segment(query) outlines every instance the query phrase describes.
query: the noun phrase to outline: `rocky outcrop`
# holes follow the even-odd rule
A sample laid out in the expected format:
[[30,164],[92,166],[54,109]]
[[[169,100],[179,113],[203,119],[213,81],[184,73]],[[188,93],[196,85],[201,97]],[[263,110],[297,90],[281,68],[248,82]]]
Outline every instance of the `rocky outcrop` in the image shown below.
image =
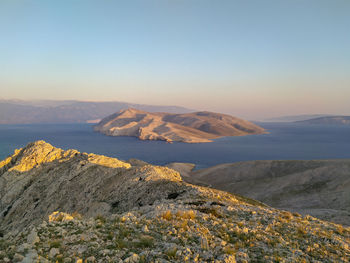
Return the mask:
[[170,142],[175,141],[190,143],[210,142],[214,139],[226,136],[240,136],[252,134],[260,134],[265,133],[264,129],[250,122],[227,115],[223,114],[208,112],[198,112],[181,114],[159,113],[153,113],[132,109],[127,109],[107,117],[95,126],[95,130],[110,136],[132,136],[137,137],[142,140],[161,140]]
[[116,159],[98,155],[81,153],[75,150],[62,151],[42,141],[30,144],[25,148],[16,151],[14,155],[1,163],[0,178],[0,223],[2,230],[19,230],[35,222],[39,222],[49,214],[57,210],[72,212],[76,211],[85,215],[94,216],[98,214],[107,214],[125,211],[133,207],[152,203],[156,200],[166,197],[169,193],[176,192],[178,187],[176,182],[180,182],[181,178],[175,171],[162,167],[151,166],[133,167],[128,163],[120,161]]
[[[178,262],[317,262],[347,262],[350,256],[350,228],[327,222],[311,217],[272,208],[252,199],[208,188],[185,183],[177,172],[169,168],[150,165],[133,160],[128,163],[112,158],[69,150],[65,151],[53,147],[41,140],[17,151],[0,165],[0,224],[3,237],[0,237],[0,262]],[[174,168],[184,171],[191,169],[189,165],[172,164]]]
[[[190,176],[190,182],[198,184],[199,183],[236,194],[240,194],[266,203],[274,207],[298,212],[302,214],[309,214],[327,220],[347,225],[350,225],[350,160],[321,160],[317,161],[254,161],[223,164],[200,170],[194,171]],[[188,181],[187,177],[183,178]]]

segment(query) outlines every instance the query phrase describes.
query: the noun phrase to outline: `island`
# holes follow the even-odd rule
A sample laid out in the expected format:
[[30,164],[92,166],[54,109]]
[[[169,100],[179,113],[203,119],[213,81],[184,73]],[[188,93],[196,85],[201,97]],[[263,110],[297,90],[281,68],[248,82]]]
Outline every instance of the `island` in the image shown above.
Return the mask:
[[307,124],[312,124],[331,125],[350,125],[350,116],[327,116],[329,117],[324,117],[309,119],[310,120],[299,121],[296,123]]
[[266,133],[265,129],[251,122],[228,115],[205,111],[189,113],[179,114],[161,112],[153,113],[130,108],[108,116],[102,120],[93,128],[97,131],[110,136],[133,136],[143,140],[160,140],[170,142],[201,143],[212,142],[213,139],[229,136],[240,136],[256,134],[262,134]]

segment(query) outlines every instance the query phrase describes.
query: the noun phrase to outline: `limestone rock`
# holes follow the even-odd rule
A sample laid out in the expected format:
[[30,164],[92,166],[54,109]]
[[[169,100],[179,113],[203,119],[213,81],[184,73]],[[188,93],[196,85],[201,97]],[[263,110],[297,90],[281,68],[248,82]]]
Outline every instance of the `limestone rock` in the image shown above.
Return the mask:
[[[12,262],[14,254],[19,261],[20,255],[24,256],[21,262],[34,262],[47,263],[52,261],[67,262],[134,262],[219,262],[348,262],[350,257],[350,228],[315,218],[272,208],[258,201],[210,188],[189,184],[183,181],[178,173],[171,169],[159,166],[145,165],[133,167],[118,160],[108,159],[104,160],[102,156],[91,159],[91,155],[77,152],[68,158],[65,152],[61,152],[60,157],[54,160],[39,155],[26,148],[18,151],[29,155],[18,154],[0,168],[0,206],[2,213],[0,220],[1,231],[4,235],[0,240],[0,262]],[[17,167],[29,167],[21,162],[31,161],[30,154],[39,160],[48,160],[35,165],[27,171],[19,171],[10,168]],[[61,151],[51,148],[51,152]],[[19,190],[13,195],[13,189]],[[40,144],[45,148],[50,146]]]
[[59,249],[57,248],[51,248],[49,253],[49,257],[52,258],[54,258],[58,253],[59,255]]
[[16,262],[20,262],[25,258],[23,256],[17,253],[16,253],[13,258],[13,261]]
[[139,255],[138,255],[134,253],[135,254],[133,254],[129,257],[124,260],[125,263],[137,263],[141,260],[140,259]]
[[27,238],[27,242],[31,245],[33,245],[38,242],[40,241],[40,240],[35,229],[32,229],[32,230],[28,236]]

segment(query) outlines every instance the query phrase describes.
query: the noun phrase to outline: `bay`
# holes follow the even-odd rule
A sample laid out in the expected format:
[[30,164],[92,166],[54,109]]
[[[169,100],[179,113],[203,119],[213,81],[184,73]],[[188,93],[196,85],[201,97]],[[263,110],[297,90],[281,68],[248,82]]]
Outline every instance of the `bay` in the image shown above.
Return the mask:
[[38,124],[16,125],[0,125],[0,156],[1,160],[12,154],[14,150],[23,147],[30,142],[38,140],[44,140],[56,147],[67,149],[76,149],[82,152],[101,154],[124,160],[134,158],[158,165],[162,165],[172,162],[184,162],[195,163],[198,169],[224,163],[254,160],[300,160],[323,159],[339,159],[350,158],[350,126],[336,126],[309,125],[290,123],[257,123],[268,130],[269,134],[245,136],[239,137],[227,137],[218,139],[211,143],[189,144],[176,142],[171,144],[161,141],[144,141],[131,137],[111,137],[93,131],[93,126],[89,124]]

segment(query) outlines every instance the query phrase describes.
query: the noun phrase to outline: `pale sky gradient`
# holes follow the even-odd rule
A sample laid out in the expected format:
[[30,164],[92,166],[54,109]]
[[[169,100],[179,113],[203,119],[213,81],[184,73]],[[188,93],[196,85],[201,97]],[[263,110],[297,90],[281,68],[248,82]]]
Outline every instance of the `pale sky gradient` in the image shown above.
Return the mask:
[[202,110],[213,110],[251,119],[287,115],[317,113],[344,114],[350,115],[350,0],[344,0],[169,0],[130,0],[126,1],[108,0],[61,0],[57,1],[39,0],[0,0],[0,98],[35,99],[70,99],[104,101],[123,101],[139,103],[179,105]]

